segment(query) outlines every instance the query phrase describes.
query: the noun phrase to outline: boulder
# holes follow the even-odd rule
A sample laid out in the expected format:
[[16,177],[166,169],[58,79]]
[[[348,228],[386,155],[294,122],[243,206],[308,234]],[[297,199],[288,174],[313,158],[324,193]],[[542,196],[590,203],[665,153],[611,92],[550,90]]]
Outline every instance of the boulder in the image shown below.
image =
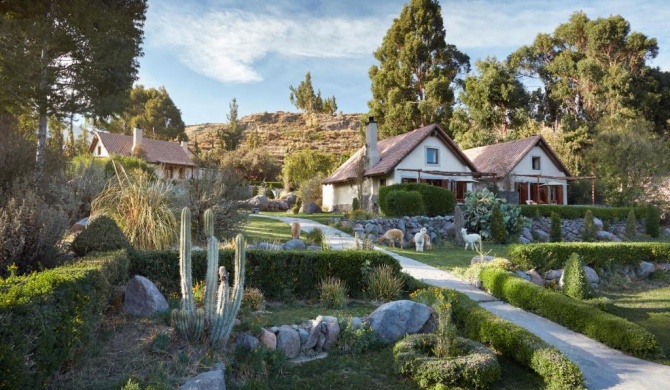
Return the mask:
[[235,342],[236,346],[244,348],[250,350],[254,350],[260,345],[260,341],[255,337],[245,332],[241,332],[236,335]]
[[401,300],[386,303],[380,306],[369,315],[368,320],[372,329],[373,329],[382,342],[389,343],[399,340],[407,334],[414,334],[419,332],[424,326],[431,316],[431,309],[427,305],[407,300]]
[[126,285],[124,303],[124,309],[126,313],[143,316],[151,316],[157,313],[163,312],[168,310],[168,304],[164,296],[162,295],[153,282],[142,276],[136,275],[130,279]]
[[595,227],[597,231],[598,231],[602,230],[604,225],[603,222],[603,221],[596,217],[594,217],[593,220],[594,227]]
[[652,263],[644,261],[642,261],[636,270],[636,275],[640,278],[645,278],[655,271],[656,266]]
[[283,250],[284,246],[279,244],[275,244],[266,242],[259,242],[253,246],[254,249],[273,250]]
[[480,263],[486,263],[491,261],[495,259],[495,257],[494,256],[484,255],[483,257],[478,255],[472,258],[470,264],[472,265]]
[[262,331],[259,340],[261,344],[265,346],[269,349],[274,351],[277,347],[277,339],[275,334],[265,329],[262,329]]
[[541,229],[537,229],[536,231],[535,229],[533,234],[537,237],[538,241],[544,242],[548,242],[550,238],[549,234],[545,231]]
[[325,336],[325,340],[322,347],[323,351],[329,351],[336,343],[340,333],[340,329],[339,322],[337,318],[333,316],[321,316],[321,315],[316,318],[316,321],[321,322],[321,331]]
[[350,328],[351,330],[355,330],[360,329],[363,325],[363,319],[359,317],[350,317],[352,318],[348,319],[347,324]]
[[302,350],[308,350],[314,348],[317,344],[319,340],[321,333],[321,322],[317,320],[312,320],[308,321],[309,328],[308,332],[309,332],[307,339],[302,345]]
[[270,201],[269,200],[265,195],[257,195],[246,201],[250,208],[257,208],[262,211],[264,211],[268,210]]
[[514,274],[528,281],[531,281],[531,277],[526,273],[521,271],[516,270],[518,271],[514,271]]
[[321,209],[316,203],[312,202],[305,202],[301,207],[299,211],[302,213],[307,214],[321,213],[322,211]]
[[306,245],[302,240],[298,239],[292,239],[287,241],[284,245],[284,249],[289,250],[302,250],[306,249]]
[[518,243],[521,244],[528,244],[532,242],[533,241],[529,240],[523,236],[520,236],[518,239]]
[[286,196],[285,200],[289,208],[293,207],[295,204],[297,199],[297,195],[293,193],[288,193]]
[[595,270],[592,268],[588,266],[584,266],[584,270],[586,275],[587,280],[593,285],[597,285],[599,282],[599,277]]
[[535,284],[540,286],[544,286],[544,280],[541,276],[535,269],[532,269],[526,273],[530,277],[530,281]]
[[224,367],[223,363],[217,363],[212,370],[198,375],[195,377],[189,380],[183,385],[178,388],[181,390],[225,390],[226,388],[224,374]]
[[292,327],[288,325],[283,325],[279,327],[276,337],[277,341],[277,348],[283,352],[287,359],[291,359],[295,358],[299,355],[301,346],[300,341],[300,337],[297,331]]
[[562,275],[563,271],[563,269],[559,269],[557,270],[549,270],[545,275],[545,280],[553,280],[560,279]]
[[595,235],[596,240],[603,241],[621,242],[621,239],[614,234],[604,230],[600,230],[596,232],[596,237]]
[[664,228],[661,232],[661,236],[666,237],[670,236],[670,228]]

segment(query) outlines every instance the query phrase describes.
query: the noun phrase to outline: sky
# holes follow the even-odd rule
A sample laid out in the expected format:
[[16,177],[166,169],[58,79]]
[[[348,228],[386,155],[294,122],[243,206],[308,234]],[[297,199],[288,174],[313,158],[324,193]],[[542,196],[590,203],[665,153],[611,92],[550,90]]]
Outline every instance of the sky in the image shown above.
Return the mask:
[[[313,88],[321,91],[323,97],[335,96],[339,111],[346,113],[365,113],[371,96],[368,69],[378,63],[372,53],[379,47],[385,34],[408,0],[149,0],[138,83],[148,87],[164,86],[179,109],[186,124],[227,122],[230,102],[236,98],[240,117],[252,113],[281,111],[298,112],[289,99],[289,86],[297,87],[307,72],[311,72]],[[582,11],[591,19],[620,14],[630,23],[631,29],[657,39],[660,53],[649,65],[670,71],[670,4],[665,0],[597,0],[587,1],[563,0],[440,0],[447,41],[469,56],[473,70],[475,60],[493,56],[501,60],[522,46],[531,44],[538,33],[552,33],[559,24],[566,23],[573,12]]]

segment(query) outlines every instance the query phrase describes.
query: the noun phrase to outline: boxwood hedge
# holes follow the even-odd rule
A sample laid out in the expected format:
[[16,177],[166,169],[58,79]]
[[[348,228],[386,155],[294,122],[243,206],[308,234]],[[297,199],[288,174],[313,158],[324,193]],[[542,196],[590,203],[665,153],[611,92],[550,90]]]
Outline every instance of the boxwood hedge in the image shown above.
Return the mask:
[[23,389],[46,388],[48,378],[58,370],[64,362],[76,359],[89,345],[110,295],[110,285],[122,282],[127,278],[128,258],[124,251],[82,258],[77,263],[19,277],[10,277],[0,281],[0,388]]
[[430,217],[449,214],[453,211],[456,203],[455,196],[452,192],[443,188],[421,183],[404,183],[400,184],[396,184],[379,188],[379,198],[378,200],[380,209],[385,215],[389,215],[388,194],[394,191],[418,191],[421,195],[425,209],[426,215]]
[[488,290],[495,296],[515,306],[532,312],[603,343],[611,347],[638,357],[657,357],[662,353],[657,340],[652,333],[638,325],[627,320],[605,312],[585,303],[571,298],[561,293],[550,290],[527,281],[507,271],[494,268],[484,268],[480,275],[482,286]]
[[530,269],[534,268],[540,271],[563,268],[569,257],[572,253],[576,253],[581,257],[585,264],[598,269],[607,269],[613,266],[638,266],[641,261],[658,262],[670,262],[670,244],[664,243],[646,243],[545,243],[518,245],[513,245],[508,248],[509,259],[523,269]]
[[626,219],[630,209],[634,210],[635,214],[638,218],[645,218],[647,210],[646,206],[632,207],[608,207],[589,205],[520,205],[523,215],[530,218],[537,216],[550,217],[552,212],[557,214],[563,219],[580,219],[584,217],[586,210],[591,210],[594,217],[604,220],[609,220],[618,219],[622,220]]
[[[365,267],[370,268],[385,264],[390,266],[396,275],[400,273],[401,267],[397,260],[386,254],[374,251],[273,251],[252,249],[246,251],[246,269],[245,286],[258,287],[268,299],[278,299],[286,297],[309,298],[317,297],[319,281],[328,276],[334,276],[345,282],[353,297],[360,297],[365,286]],[[164,293],[179,292],[179,257],[176,251],[136,251],[131,254],[129,274],[139,274],[152,280]],[[204,280],[207,260],[205,251],[195,251],[192,256],[192,274],[194,280]],[[234,250],[221,250],[219,263],[232,273]]]

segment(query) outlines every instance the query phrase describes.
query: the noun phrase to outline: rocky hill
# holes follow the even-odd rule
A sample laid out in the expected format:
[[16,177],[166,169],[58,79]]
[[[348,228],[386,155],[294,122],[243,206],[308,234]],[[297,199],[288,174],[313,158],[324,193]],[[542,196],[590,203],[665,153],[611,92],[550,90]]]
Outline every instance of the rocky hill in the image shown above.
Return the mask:
[[[244,130],[245,140],[253,131],[257,134],[260,141],[260,145],[281,162],[285,155],[294,151],[309,148],[340,155],[350,155],[362,145],[362,138],[359,134],[361,114],[338,114],[334,115],[291,113],[279,111],[275,113],[261,113],[244,116],[238,120],[238,124]],[[185,131],[189,139],[189,144],[193,145],[197,141],[199,148],[204,151],[219,147],[216,141],[216,135],[218,131],[227,128],[228,124],[216,123],[207,123],[187,126]]]

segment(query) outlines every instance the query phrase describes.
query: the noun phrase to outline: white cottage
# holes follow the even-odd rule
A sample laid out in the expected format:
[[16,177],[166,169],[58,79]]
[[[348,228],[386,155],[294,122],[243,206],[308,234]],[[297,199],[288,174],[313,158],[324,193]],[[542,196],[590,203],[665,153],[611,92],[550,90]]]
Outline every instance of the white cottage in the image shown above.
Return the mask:
[[323,197],[323,207],[329,210],[346,210],[351,208],[352,202],[357,195],[357,168],[364,164],[364,195],[374,201],[378,195],[379,187],[400,183],[420,182],[445,188],[454,192],[458,201],[463,199],[467,191],[472,190],[473,174],[478,172],[475,166],[446,133],[436,123],[396,136],[379,141],[377,139],[377,123],[371,118],[366,128],[366,146],[360,149],[333,173],[322,181]]
[[520,203],[557,204],[563,205],[567,204],[567,182],[572,176],[567,168],[541,135],[537,135],[528,138],[475,148],[469,149],[463,151],[469,158],[480,172],[495,173],[495,181],[506,191],[518,191]]
[[159,178],[178,179],[187,179],[192,177],[196,166],[191,160],[191,153],[188,149],[187,142],[178,143],[144,138],[142,128],[135,128],[132,136],[102,132],[94,132],[93,139],[89,148],[89,153],[96,157],[110,157],[114,155],[122,155],[126,156],[141,155],[148,165],[152,167]]

